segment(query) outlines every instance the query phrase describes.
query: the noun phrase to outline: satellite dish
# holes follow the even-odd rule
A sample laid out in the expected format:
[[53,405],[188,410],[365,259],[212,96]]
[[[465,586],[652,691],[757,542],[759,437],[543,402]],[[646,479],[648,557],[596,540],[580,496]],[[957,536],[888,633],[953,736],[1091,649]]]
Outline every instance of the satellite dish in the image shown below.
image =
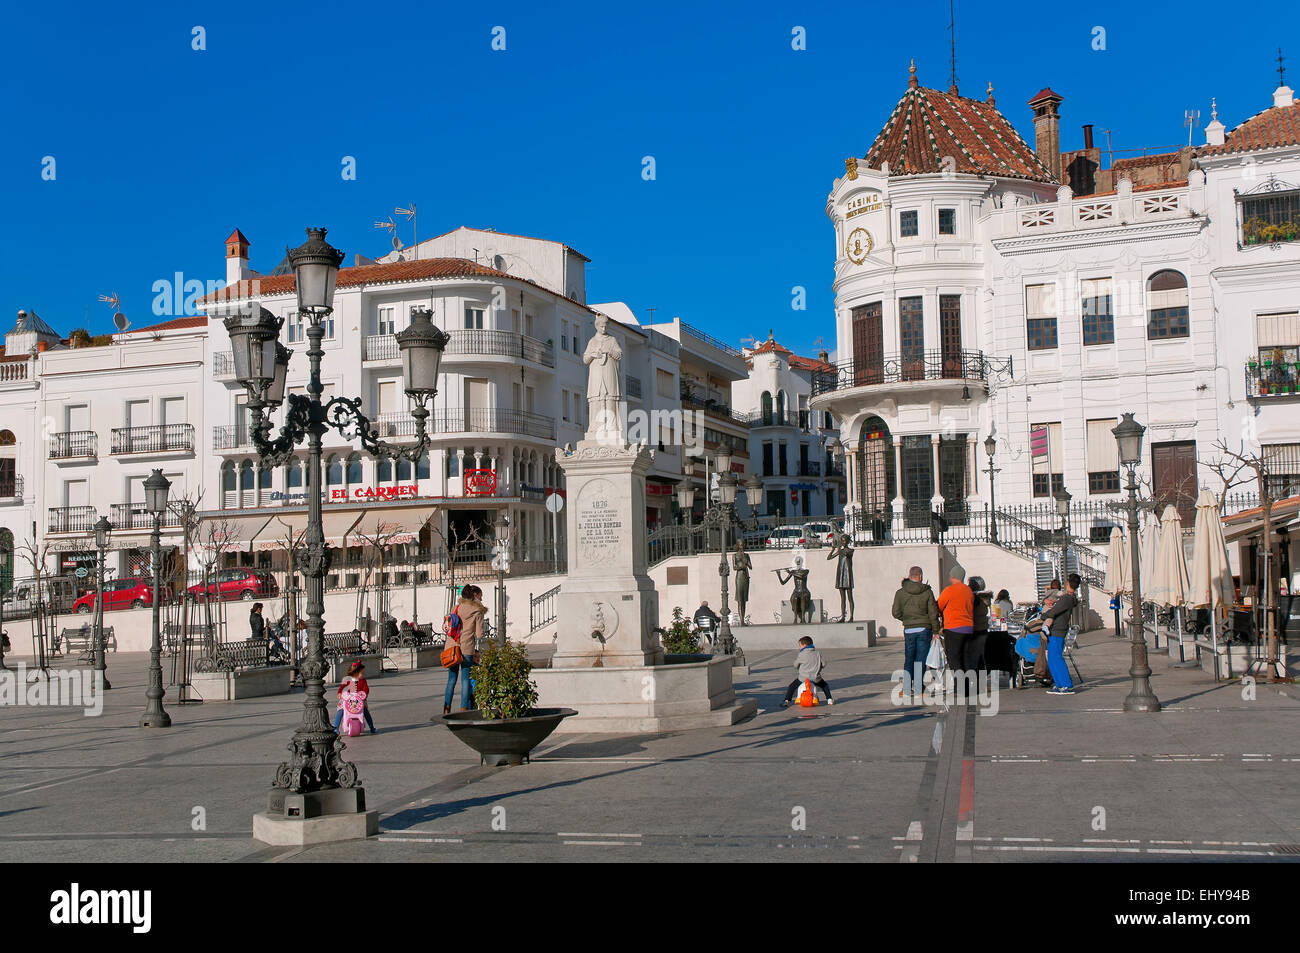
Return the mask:
[[403,244],[400,238],[394,235],[392,239],[392,243],[394,250],[399,250],[403,248]]
[[130,327],[130,321],[125,314],[118,312],[113,315],[114,324],[119,332],[124,332]]
[[504,257],[498,254],[494,256],[493,263],[494,268],[499,271],[506,271],[506,265]]

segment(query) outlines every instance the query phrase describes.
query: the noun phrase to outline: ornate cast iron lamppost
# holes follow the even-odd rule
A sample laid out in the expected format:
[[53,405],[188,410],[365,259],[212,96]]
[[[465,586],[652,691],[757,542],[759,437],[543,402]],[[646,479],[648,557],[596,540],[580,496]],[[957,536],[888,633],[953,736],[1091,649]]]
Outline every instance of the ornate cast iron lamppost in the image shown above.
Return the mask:
[[1137,498],[1136,469],[1141,460],[1141,447],[1145,428],[1135,421],[1132,413],[1125,413],[1120,422],[1112,431],[1117,441],[1120,461],[1127,471],[1127,488],[1128,498],[1125,504],[1130,543],[1130,555],[1133,595],[1133,617],[1130,622],[1131,648],[1131,665],[1129,674],[1132,680],[1132,687],[1124,702],[1125,712],[1160,712],[1161,706],[1150,685],[1150,671],[1142,614],[1140,579],[1140,554],[1138,520],[1139,502]]
[[101,516],[93,526],[94,538],[97,550],[97,593],[94,630],[95,643],[93,668],[100,673],[103,691],[111,688],[106,671],[106,651],[103,621],[103,596],[106,553],[111,541],[112,523],[107,517]]
[[995,545],[999,545],[996,517],[995,486],[995,476],[1001,469],[994,466],[994,458],[996,450],[996,439],[990,434],[983,443],[984,450],[988,458],[989,491],[990,499],[989,528],[989,542]]
[[170,481],[164,477],[161,469],[154,469],[144,483],[146,499],[146,509],[152,517],[152,531],[150,539],[151,565],[153,578],[152,595],[152,632],[146,696],[147,701],[146,708],[139,721],[139,726],[143,728],[167,728],[171,726],[170,715],[163,709],[162,702],[165,693],[162,682],[160,614],[161,600],[161,521],[167,509]]
[[1061,518],[1061,535],[1060,580],[1064,588],[1067,573],[1067,559],[1069,540],[1069,507],[1072,496],[1062,485],[1053,495],[1056,511]]
[[[729,586],[728,545],[731,529],[739,523],[735,510],[735,502],[738,480],[731,470],[731,452],[723,447],[714,456],[714,472],[719,473],[718,481],[719,497],[718,503],[708,507],[701,520],[703,526],[718,526],[720,546],[719,572],[721,592],[721,609],[718,636],[718,644],[724,654],[733,655],[734,665],[745,665],[744,654],[734,639],[729,622]],[[745,484],[746,497],[752,509],[761,502],[762,486],[756,475],[751,475]]]
[[[412,308],[410,326],[396,336],[401,355],[406,395],[416,404],[411,413],[416,422],[415,443],[401,447],[380,440],[376,428],[360,409],[361,400],[337,396],[322,403],[323,319],[332,313],[335,284],[343,253],[326,243],[324,228],[308,228],[308,242],[287,253],[295,273],[298,311],[307,321],[309,376],[306,394],[289,394],[280,435],[272,440],[269,413],[285,401],[285,383],[291,351],[277,341],[282,320],[252,301],[232,306],[224,322],[231,339],[236,379],[247,389],[253,444],[264,465],[280,467],[293,458],[295,448],[306,438],[308,450],[305,485],[308,515],[303,547],[296,560],[306,580],[307,654],[299,667],[306,689],[303,718],[289,747],[293,757],[276,770],[270,804],[271,815],[286,816],[286,792],[309,797],[293,799],[304,817],[325,813],[356,813],[364,810],[364,793],[357,786],[357,768],[342,758],[343,745],[332,728],[324,696],[324,582],[331,562],[322,527],[322,437],[331,427],[347,439],[359,439],[364,449],[375,457],[418,462],[429,446],[428,405],[436,394],[441,356],[450,336],[432,324],[432,310]],[[339,797],[335,789],[352,789],[356,795]]]

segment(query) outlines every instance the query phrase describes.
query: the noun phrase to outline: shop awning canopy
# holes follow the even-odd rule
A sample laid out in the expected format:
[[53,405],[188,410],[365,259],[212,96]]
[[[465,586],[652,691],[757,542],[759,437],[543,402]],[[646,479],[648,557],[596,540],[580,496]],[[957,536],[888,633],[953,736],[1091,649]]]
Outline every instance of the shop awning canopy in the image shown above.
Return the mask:
[[437,511],[436,507],[425,504],[400,507],[386,507],[367,510],[350,530],[347,541],[348,545],[378,545],[382,546],[408,543],[416,541],[422,528]]
[[201,548],[210,549],[220,548],[229,549],[242,549],[259,535],[272,517],[264,513],[241,515],[219,512],[202,517],[199,528],[198,544]]
[[[253,542],[254,551],[287,550],[301,546],[307,527],[307,512],[300,511],[272,515]],[[347,535],[362,513],[357,509],[335,510],[326,507],[322,521],[325,541],[328,546],[341,548]]]

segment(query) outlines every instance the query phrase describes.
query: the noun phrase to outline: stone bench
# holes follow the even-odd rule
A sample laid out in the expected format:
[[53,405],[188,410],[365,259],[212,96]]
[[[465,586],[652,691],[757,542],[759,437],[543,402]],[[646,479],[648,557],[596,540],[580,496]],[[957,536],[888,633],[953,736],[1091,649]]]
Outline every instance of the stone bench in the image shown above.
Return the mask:
[[231,701],[247,698],[288,693],[290,689],[291,670],[286,664],[261,668],[251,668],[229,671],[196,672],[190,677],[191,695],[206,702]]

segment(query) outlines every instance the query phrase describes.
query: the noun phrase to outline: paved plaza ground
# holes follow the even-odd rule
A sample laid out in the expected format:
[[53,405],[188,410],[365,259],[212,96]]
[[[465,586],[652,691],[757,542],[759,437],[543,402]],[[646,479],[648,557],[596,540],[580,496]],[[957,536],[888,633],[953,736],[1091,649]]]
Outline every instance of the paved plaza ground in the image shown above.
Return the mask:
[[84,717],[78,708],[0,708],[0,861],[500,861],[504,860],[703,861],[867,860],[872,861],[1300,861],[1300,821],[1295,784],[1300,763],[1300,688],[1260,684],[1250,701],[1237,681],[1216,685],[1198,669],[1175,669],[1154,655],[1152,684],[1165,707],[1158,715],[1124,715],[1129,646],[1105,630],[1084,634],[1077,658],[1086,681],[1074,697],[1053,697],[1036,688],[1000,691],[996,715],[979,716],[974,708],[895,707],[890,674],[903,660],[897,639],[867,649],[826,651],[834,707],[780,709],[794,651],[755,653],[740,691],[758,699],[759,714],[741,725],[651,737],[552,736],[524,767],[482,768],[476,755],[428,718],[440,709],[445,673],[432,669],[373,680],[372,710],[381,732],[348,741],[347,757],[359,766],[369,806],[379,811],[381,835],[364,843],[268,849],[251,840],[251,814],[264,808],[269,782],[300,716],[302,694],[169,708],[175,727],[152,734],[135,727],[144,702],[146,654],[110,656],[111,689],[102,717]]

